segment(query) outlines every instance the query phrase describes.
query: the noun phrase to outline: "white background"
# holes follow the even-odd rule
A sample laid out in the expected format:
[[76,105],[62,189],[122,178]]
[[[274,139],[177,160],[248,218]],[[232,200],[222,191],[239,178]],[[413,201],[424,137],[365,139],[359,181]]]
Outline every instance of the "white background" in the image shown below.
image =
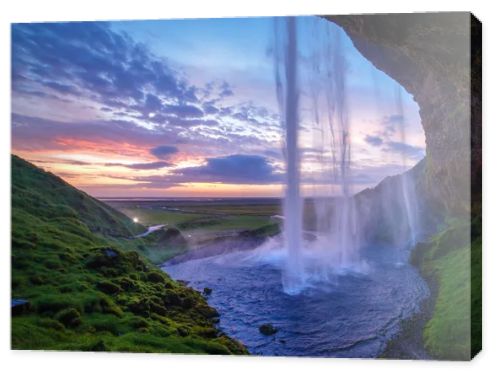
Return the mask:
[[[356,375],[431,375],[500,374],[500,329],[500,304],[499,300],[500,278],[500,256],[498,220],[494,209],[500,210],[499,199],[500,194],[498,165],[500,144],[499,110],[500,34],[500,16],[495,1],[426,0],[406,1],[376,0],[372,1],[274,0],[198,0],[164,1],[142,0],[2,0],[0,4],[0,95],[0,160],[1,166],[0,193],[0,279],[1,304],[0,317],[0,374],[5,375],[129,375],[245,375],[257,376],[271,374],[279,376]],[[484,280],[483,284],[484,300],[483,352],[472,362],[441,362],[327,359],[156,355],[134,354],[33,352],[10,351],[10,167],[10,22],[84,20],[177,18],[317,14],[378,13],[409,12],[413,11],[472,11],[483,23],[483,98],[484,236],[483,250]]]

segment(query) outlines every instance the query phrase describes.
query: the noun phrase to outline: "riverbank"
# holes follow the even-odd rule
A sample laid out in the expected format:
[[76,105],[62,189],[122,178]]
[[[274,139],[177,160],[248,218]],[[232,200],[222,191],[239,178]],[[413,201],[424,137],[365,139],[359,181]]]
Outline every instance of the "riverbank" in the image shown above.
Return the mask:
[[[425,278],[422,273],[421,265],[412,261],[412,264],[424,278],[429,288],[429,296],[421,303],[420,310],[410,317],[401,322],[401,329],[397,335],[389,341],[385,349],[379,358],[388,359],[432,359],[431,355],[426,351],[424,340],[424,332],[426,324],[432,317],[438,293],[438,287],[435,280]],[[418,251],[418,244],[412,251],[412,256]]]
[[402,329],[398,335],[390,341],[380,358],[416,358],[424,358],[455,360],[467,360],[480,350],[481,342],[481,278],[480,274],[481,260],[481,233],[474,229],[482,225],[479,219],[472,223],[472,245],[470,241],[471,228],[468,223],[458,222],[451,222],[447,229],[434,236],[425,243],[419,243],[412,252],[411,261],[429,285],[430,296],[423,304],[420,312],[402,323]]
[[[48,173],[17,157],[12,155],[12,296],[11,347],[17,350],[55,350],[221,354],[248,354],[246,348],[239,342],[230,338],[217,328],[218,312],[210,306],[202,294],[172,279],[135,250],[148,245],[143,238],[134,240],[133,235],[146,231],[143,227],[117,211],[71,186],[53,174]],[[172,242],[172,236],[164,241]],[[154,237],[157,231],[147,237]]]

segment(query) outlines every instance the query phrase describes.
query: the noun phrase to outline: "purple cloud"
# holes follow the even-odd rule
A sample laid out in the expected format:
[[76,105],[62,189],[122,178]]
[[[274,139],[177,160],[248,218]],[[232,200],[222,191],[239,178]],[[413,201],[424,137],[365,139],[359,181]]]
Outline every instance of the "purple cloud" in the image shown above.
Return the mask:
[[168,145],[162,145],[152,148],[150,151],[151,154],[159,159],[165,159],[174,154],[178,152],[178,148],[174,146]]
[[383,141],[381,137],[377,136],[375,136],[367,135],[364,139],[366,143],[367,143],[373,146],[379,146],[383,144]]
[[282,181],[282,176],[274,171],[273,167],[269,163],[267,159],[258,155],[245,155],[238,154],[221,157],[206,159],[206,164],[202,166],[179,169],[174,171],[186,181],[214,182],[258,184],[267,183],[276,183]]
[[394,141],[385,143],[386,146],[385,151],[399,153],[413,159],[418,159],[422,158],[425,154],[424,148],[418,147],[401,142],[392,142]]
[[130,169],[141,170],[151,170],[158,169],[171,166],[171,164],[166,162],[160,161],[155,161],[157,162],[141,163],[130,164],[114,163],[106,163],[105,166],[116,166],[125,167]]
[[169,100],[170,111],[174,113],[188,111],[190,115],[200,116],[200,110],[196,111],[190,104],[198,101],[195,87],[187,83],[178,72],[169,66],[166,61],[153,55],[145,45],[134,42],[128,35],[112,31],[109,24],[104,22],[74,22],[70,23],[16,24],[12,26],[12,72],[14,92],[21,92],[31,85],[48,89],[62,95],[78,95],[92,99],[115,109],[141,108],[145,111],[159,108],[162,104],[153,95],[159,93]]

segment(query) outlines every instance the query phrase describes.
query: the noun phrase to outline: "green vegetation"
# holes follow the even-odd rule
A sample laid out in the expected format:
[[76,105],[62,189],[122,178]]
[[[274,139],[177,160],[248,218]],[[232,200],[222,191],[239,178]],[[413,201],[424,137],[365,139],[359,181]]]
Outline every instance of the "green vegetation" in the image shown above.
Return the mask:
[[12,348],[17,349],[47,349],[93,351],[164,352],[227,354],[246,354],[245,348],[219,331],[214,325],[217,321],[217,312],[207,304],[202,294],[174,281],[132,249],[146,245],[149,240],[131,239],[133,235],[145,230],[120,213],[72,187],[54,175],[45,172],[17,157],[12,156],[12,297],[28,300],[27,309],[15,310],[12,319]]
[[47,219],[53,222],[65,222],[61,219],[76,218],[92,232],[115,237],[128,237],[132,234],[141,232],[145,229],[140,225],[134,224],[130,218],[97,200],[81,191],[77,190],[58,177],[35,167],[27,162],[13,155],[12,160],[12,208],[29,208],[28,214]]
[[246,246],[256,246],[262,242],[268,237],[276,235],[281,231],[278,220],[272,216],[280,212],[279,200],[275,200],[263,203],[257,200],[253,202],[246,201],[246,206],[237,202],[217,201],[208,201],[201,203],[197,201],[132,201],[108,201],[115,208],[128,216],[137,218],[140,223],[149,226],[163,224],[166,228],[139,239],[129,240],[120,246],[127,248],[132,244],[154,264],[161,264],[172,258],[188,251],[194,256],[196,252],[207,247],[218,247],[222,242],[221,248],[230,246],[226,242],[233,240],[231,247]]
[[[434,297],[434,308],[430,318],[425,325],[424,334],[424,345],[427,351],[434,357],[440,359],[451,359],[462,360],[471,358],[471,353],[475,353],[480,348],[481,340],[481,246],[480,231],[479,236],[473,236],[472,244],[470,244],[471,226],[467,223],[460,223],[454,222],[445,230],[433,237],[429,243],[419,244],[412,254],[412,261],[420,270],[429,283]],[[474,234],[474,228],[481,224],[473,223],[472,229]],[[471,265],[473,271],[471,280]]]
[[471,342],[471,348],[472,356],[475,356],[482,348],[482,218],[481,211],[479,208],[479,215],[476,216],[472,223],[472,229],[471,233],[472,237],[471,254]]
[[[181,230],[188,232],[194,230],[202,229],[205,231],[217,231],[238,230],[255,229],[262,226],[268,225],[272,220],[269,215],[255,214],[250,215],[242,213],[236,206],[233,212],[230,205],[221,205],[216,207],[211,213],[207,212],[207,208],[197,207],[189,209],[198,211],[183,212],[154,208],[136,206],[132,208],[120,208],[121,211],[131,218],[135,217],[139,219],[140,223],[149,226],[160,224],[165,224],[168,226],[174,226]],[[252,213],[257,213],[253,209]],[[223,211],[224,214],[218,213]]]
[[170,228],[157,231],[150,234],[146,237],[141,239],[135,239],[135,242],[143,242],[138,245],[139,252],[156,265],[160,265],[171,258],[188,251],[188,243],[184,235],[176,228]]
[[[140,223],[146,226],[151,226],[161,224],[172,226],[176,226],[181,223],[194,219],[200,218],[200,214],[194,213],[186,213],[173,211],[169,211],[159,208],[151,208],[143,207],[131,202],[129,207],[120,208],[118,209],[131,218],[137,218]],[[114,205],[111,201],[110,205]]]

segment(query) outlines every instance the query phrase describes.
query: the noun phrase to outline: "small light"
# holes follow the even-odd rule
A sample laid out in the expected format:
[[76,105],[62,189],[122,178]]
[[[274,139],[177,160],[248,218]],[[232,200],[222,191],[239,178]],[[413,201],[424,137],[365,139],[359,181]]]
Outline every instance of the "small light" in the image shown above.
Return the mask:
[[150,112],[148,115],[149,118],[153,118],[157,115],[153,112]]
[[138,223],[138,218],[136,217],[134,217],[133,220],[134,223]]

